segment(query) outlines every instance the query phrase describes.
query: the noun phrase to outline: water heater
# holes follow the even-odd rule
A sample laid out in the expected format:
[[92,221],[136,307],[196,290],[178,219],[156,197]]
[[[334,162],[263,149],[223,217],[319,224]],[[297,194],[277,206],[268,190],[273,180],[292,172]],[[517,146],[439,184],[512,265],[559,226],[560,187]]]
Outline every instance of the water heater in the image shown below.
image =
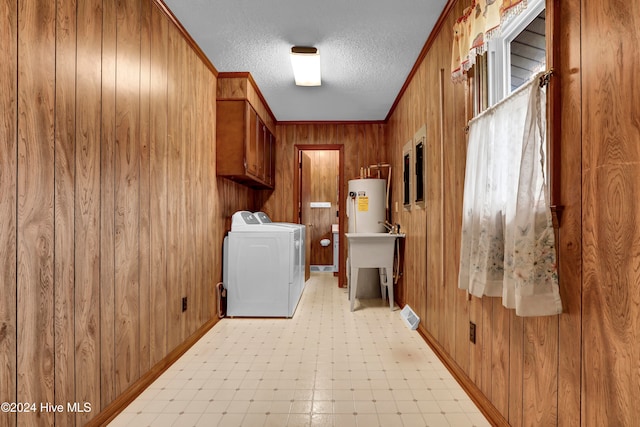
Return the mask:
[[368,233],[385,232],[386,230],[382,224],[386,217],[386,180],[382,179],[356,179],[348,181],[348,194],[346,212],[348,219],[348,233]]
[[[348,220],[348,233],[382,233],[386,231],[381,222],[384,222],[386,215],[386,179],[355,179],[348,182],[348,193],[346,209]],[[381,298],[379,272],[377,268],[361,268],[358,277],[357,298]],[[347,258],[347,269],[349,269],[349,262]]]

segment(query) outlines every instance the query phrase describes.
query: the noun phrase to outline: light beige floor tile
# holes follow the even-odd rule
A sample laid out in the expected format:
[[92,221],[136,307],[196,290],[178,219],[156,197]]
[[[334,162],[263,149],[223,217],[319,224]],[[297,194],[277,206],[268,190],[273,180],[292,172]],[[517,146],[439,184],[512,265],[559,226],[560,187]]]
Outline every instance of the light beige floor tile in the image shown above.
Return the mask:
[[335,278],[330,274],[314,273],[306,288],[293,319],[223,319],[152,384],[111,423],[111,427],[168,425],[223,426],[366,426],[446,426],[455,424],[485,426],[489,423],[418,334],[406,328],[399,317],[399,310],[392,311],[379,299],[357,301],[357,311],[350,313],[346,290],[337,288]]
[[223,415],[217,425],[219,427],[242,427],[242,421],[244,418],[245,414],[228,413]]
[[307,414],[311,413],[312,407],[312,400],[296,400],[291,404],[290,413],[293,414],[302,414],[306,413]]
[[294,427],[301,427],[310,426],[311,424],[311,415],[309,414],[292,414],[294,413],[290,414],[288,419],[287,426]]
[[357,425],[356,416],[352,414],[335,414],[334,417],[335,426],[338,427],[357,427]]
[[264,427],[280,427],[285,426],[287,425],[288,417],[289,417],[288,413],[286,414],[276,414],[272,413],[267,416],[265,420]]
[[356,422],[358,427],[375,427],[380,426],[380,423],[377,414],[372,414],[368,413],[370,414],[360,414],[356,415]]
[[366,400],[368,401],[354,401],[355,411],[358,414],[373,414],[377,413],[377,410],[374,402],[370,400]]
[[439,414],[423,414],[423,419],[424,417],[427,427],[450,427],[449,422],[443,414],[437,413]]
[[267,414],[248,413],[242,421],[242,427],[260,427],[264,426],[267,420]]

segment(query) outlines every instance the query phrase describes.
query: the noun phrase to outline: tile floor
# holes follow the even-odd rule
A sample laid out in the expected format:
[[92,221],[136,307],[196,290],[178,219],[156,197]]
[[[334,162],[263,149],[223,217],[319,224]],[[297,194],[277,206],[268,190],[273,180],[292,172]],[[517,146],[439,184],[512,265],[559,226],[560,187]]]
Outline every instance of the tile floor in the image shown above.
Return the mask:
[[403,323],[398,309],[392,312],[379,299],[358,301],[355,312],[350,312],[346,290],[338,288],[332,273],[312,273],[293,319],[223,319],[111,422],[110,427],[129,426],[335,426],[339,427],[360,426],[490,426],[488,422],[417,332],[409,330]]

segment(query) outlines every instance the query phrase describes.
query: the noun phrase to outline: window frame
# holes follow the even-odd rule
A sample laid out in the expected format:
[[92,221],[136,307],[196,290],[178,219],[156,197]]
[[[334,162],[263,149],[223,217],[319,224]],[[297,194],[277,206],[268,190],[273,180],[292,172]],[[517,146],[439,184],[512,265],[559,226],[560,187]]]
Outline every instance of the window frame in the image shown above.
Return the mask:
[[[512,41],[530,25],[542,11],[546,9],[546,0],[529,0],[527,9],[522,12],[502,26],[500,36],[492,39],[487,43],[487,62],[489,106],[493,106],[511,93],[511,83],[510,79],[511,57],[510,46]],[[545,38],[547,39],[546,48],[549,49],[548,38],[549,34],[545,34]]]

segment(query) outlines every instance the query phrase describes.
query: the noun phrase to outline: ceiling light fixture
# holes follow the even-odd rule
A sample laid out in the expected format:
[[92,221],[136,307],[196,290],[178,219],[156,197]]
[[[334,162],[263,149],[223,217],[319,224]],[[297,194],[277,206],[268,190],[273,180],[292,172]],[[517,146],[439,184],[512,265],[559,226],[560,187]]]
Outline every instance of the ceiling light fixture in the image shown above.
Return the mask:
[[320,57],[317,47],[308,47],[292,46],[290,56],[296,85],[301,86],[321,86]]

